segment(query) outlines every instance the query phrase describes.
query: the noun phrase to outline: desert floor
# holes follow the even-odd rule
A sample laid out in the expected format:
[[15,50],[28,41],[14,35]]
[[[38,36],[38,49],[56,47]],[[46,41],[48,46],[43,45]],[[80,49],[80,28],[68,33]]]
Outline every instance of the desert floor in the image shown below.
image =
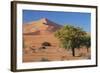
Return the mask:
[[[60,43],[54,39],[53,36],[54,35],[46,35],[46,37],[43,37],[43,35],[39,36],[33,36],[35,37],[31,36],[24,36],[24,43],[27,44],[23,46],[25,46],[23,49],[23,62],[32,62],[47,61],[59,61],[70,60],[74,60],[87,59],[91,59],[91,52],[89,47],[88,51],[87,53],[87,49],[85,48],[75,49],[75,57],[72,56],[72,52],[69,48],[69,50],[63,48],[59,48],[59,45],[58,48],[56,43]],[[52,46],[44,48],[45,49],[41,49],[40,46],[41,46],[40,43],[44,41],[42,40],[46,41],[47,40],[50,42],[54,42]]]

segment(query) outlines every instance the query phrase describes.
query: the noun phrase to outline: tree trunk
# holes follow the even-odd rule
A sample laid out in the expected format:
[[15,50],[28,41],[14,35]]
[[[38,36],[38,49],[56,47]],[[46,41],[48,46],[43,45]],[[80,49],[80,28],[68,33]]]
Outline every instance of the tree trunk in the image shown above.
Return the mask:
[[89,52],[89,48],[85,48],[87,49],[87,54]]
[[72,48],[72,56],[75,56],[75,48]]

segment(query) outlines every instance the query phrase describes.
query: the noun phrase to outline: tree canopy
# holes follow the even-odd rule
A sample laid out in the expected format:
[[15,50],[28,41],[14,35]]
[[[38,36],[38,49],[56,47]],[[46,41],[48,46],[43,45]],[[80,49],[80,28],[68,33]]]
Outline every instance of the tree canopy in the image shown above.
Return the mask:
[[85,30],[84,32],[82,28],[73,26],[71,25],[66,25],[64,26],[59,30],[58,29],[55,33],[55,36],[59,39],[61,43],[61,47],[65,48],[66,49],[72,49],[72,55],[75,56],[75,50],[73,49],[78,48],[79,48],[81,44],[82,40],[86,34]]

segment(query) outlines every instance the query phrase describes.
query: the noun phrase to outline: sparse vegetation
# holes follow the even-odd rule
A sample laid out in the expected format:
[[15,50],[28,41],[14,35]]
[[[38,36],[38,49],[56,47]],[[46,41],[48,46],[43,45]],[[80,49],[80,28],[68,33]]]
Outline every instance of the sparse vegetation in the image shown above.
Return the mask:
[[83,45],[87,47],[88,49],[90,46],[90,36],[87,37],[86,35],[87,35],[85,31],[84,31],[79,27],[75,27],[71,25],[66,25],[59,30],[55,32],[55,36],[59,39],[61,43],[61,47],[65,48],[66,49],[71,49],[72,51],[72,55],[75,56],[75,48],[80,48],[80,46],[84,46]]
[[48,42],[44,42],[43,41],[42,46],[50,46],[52,45]]
[[86,37],[85,35],[81,41],[81,46],[85,46],[87,50],[88,53],[89,51],[89,49],[91,45],[91,40],[90,35],[86,35]]

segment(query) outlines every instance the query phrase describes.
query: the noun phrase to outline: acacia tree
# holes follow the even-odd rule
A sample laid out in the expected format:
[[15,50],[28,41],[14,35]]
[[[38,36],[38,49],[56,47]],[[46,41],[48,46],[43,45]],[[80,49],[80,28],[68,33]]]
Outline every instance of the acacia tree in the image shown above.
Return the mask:
[[87,32],[84,32],[81,28],[72,26],[73,25],[66,25],[64,26],[59,30],[55,32],[55,36],[59,39],[61,43],[61,47],[65,48],[66,49],[71,49],[72,51],[72,55],[75,56],[75,48],[79,48],[81,44],[80,42],[82,38],[86,33]]
[[91,44],[91,39],[90,35],[86,35],[86,37],[85,35],[81,41],[81,46],[85,46],[87,50],[87,53],[89,48],[90,48]]
[[86,41],[85,41],[87,49],[87,53],[89,48],[90,48],[91,44],[91,40],[90,36],[86,36]]

